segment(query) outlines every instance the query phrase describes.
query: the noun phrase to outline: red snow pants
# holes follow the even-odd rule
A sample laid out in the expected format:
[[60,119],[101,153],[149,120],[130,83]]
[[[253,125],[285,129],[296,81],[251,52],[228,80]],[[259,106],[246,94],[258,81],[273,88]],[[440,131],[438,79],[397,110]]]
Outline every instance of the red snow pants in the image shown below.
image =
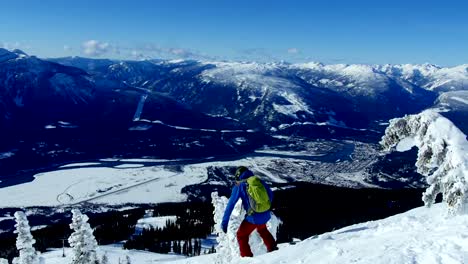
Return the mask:
[[271,234],[268,230],[265,224],[258,225],[250,223],[244,220],[241,224],[237,232],[237,238],[239,245],[241,257],[252,257],[253,254],[249,245],[249,236],[256,228],[263,241],[266,246],[268,253],[276,249],[277,249],[276,242]]

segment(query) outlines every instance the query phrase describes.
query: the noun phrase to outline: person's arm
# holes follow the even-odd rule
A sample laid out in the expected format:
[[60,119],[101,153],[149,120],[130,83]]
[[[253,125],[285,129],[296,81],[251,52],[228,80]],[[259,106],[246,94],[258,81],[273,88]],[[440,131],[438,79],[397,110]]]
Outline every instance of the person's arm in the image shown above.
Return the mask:
[[231,213],[232,213],[233,209],[239,198],[239,193],[240,187],[239,185],[235,185],[232,190],[232,192],[228,203],[225,210],[221,226],[224,232],[228,231],[227,230],[228,225]]

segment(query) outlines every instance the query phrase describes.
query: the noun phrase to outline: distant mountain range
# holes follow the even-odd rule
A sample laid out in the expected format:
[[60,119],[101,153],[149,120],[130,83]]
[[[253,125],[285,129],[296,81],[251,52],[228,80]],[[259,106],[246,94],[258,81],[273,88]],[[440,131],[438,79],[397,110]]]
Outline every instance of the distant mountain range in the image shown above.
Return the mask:
[[0,155],[0,166],[7,156],[11,170],[25,159],[31,160],[28,169],[46,163],[72,160],[86,152],[86,158],[113,156],[204,157],[248,153],[263,146],[273,146],[279,144],[281,137],[297,137],[307,140],[325,139],[352,140],[376,143],[381,136],[389,119],[419,112],[428,108],[437,108],[467,134],[468,130],[468,65],[446,68],[430,65],[326,65],[318,63],[293,64],[285,63],[218,62],[184,60],[123,61],[74,57],[51,59],[40,59],[18,50],[10,51],[0,48],[0,127],[2,134],[0,141],[0,153],[16,153],[16,161],[9,155]]
[[[468,64],[450,68],[444,68],[429,64],[419,65],[325,65],[318,63],[297,64],[277,63],[260,64],[256,63],[180,61],[125,61],[97,60],[75,57],[70,57],[51,60],[58,63],[83,69],[95,78],[124,82],[129,85],[163,93],[199,112],[209,115],[232,118],[260,130],[280,133],[294,126],[296,130],[301,130],[303,126],[324,125],[329,127],[367,129],[375,126],[375,122],[380,122],[396,116],[418,112],[429,107],[442,106],[451,110],[460,110],[466,106],[468,86]],[[455,101],[449,99],[454,97],[463,99]]]

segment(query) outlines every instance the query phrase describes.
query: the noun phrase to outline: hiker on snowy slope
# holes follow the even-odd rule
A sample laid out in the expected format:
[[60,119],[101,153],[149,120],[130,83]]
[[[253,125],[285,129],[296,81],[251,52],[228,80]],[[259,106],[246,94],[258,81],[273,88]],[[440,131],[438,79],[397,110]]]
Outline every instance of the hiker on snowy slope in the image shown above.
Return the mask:
[[266,227],[266,223],[270,220],[271,216],[270,210],[273,194],[269,186],[257,177],[249,170],[245,167],[242,166],[237,169],[235,174],[236,180],[236,184],[233,188],[228,204],[225,210],[222,225],[222,230],[226,233],[230,216],[237,201],[241,197],[243,207],[247,213],[237,232],[237,238],[239,245],[241,257],[252,257],[253,254],[249,245],[249,236],[256,228],[269,252],[277,249],[276,241]]

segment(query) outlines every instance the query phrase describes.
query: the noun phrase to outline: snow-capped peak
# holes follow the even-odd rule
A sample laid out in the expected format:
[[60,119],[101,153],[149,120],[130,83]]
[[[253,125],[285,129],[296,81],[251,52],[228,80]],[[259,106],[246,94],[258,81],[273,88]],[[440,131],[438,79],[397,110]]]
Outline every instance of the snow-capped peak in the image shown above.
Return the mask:
[[0,63],[3,62],[13,59],[17,58],[18,56],[18,55],[5,49],[1,48],[0,49]]
[[441,67],[436,65],[430,64],[415,65],[409,64],[403,64],[399,65],[390,65],[378,66],[381,71],[388,75],[396,78],[400,78],[404,80],[429,90],[440,90],[444,91],[455,90],[463,90],[468,89],[468,65],[466,64],[453,67]]
[[21,55],[28,56],[25,52],[19,49],[15,49],[11,52],[16,54],[18,55]]
[[28,58],[30,57],[25,53],[22,51],[18,49],[11,51],[8,50],[3,48],[0,48],[0,63],[15,59],[19,59]]

